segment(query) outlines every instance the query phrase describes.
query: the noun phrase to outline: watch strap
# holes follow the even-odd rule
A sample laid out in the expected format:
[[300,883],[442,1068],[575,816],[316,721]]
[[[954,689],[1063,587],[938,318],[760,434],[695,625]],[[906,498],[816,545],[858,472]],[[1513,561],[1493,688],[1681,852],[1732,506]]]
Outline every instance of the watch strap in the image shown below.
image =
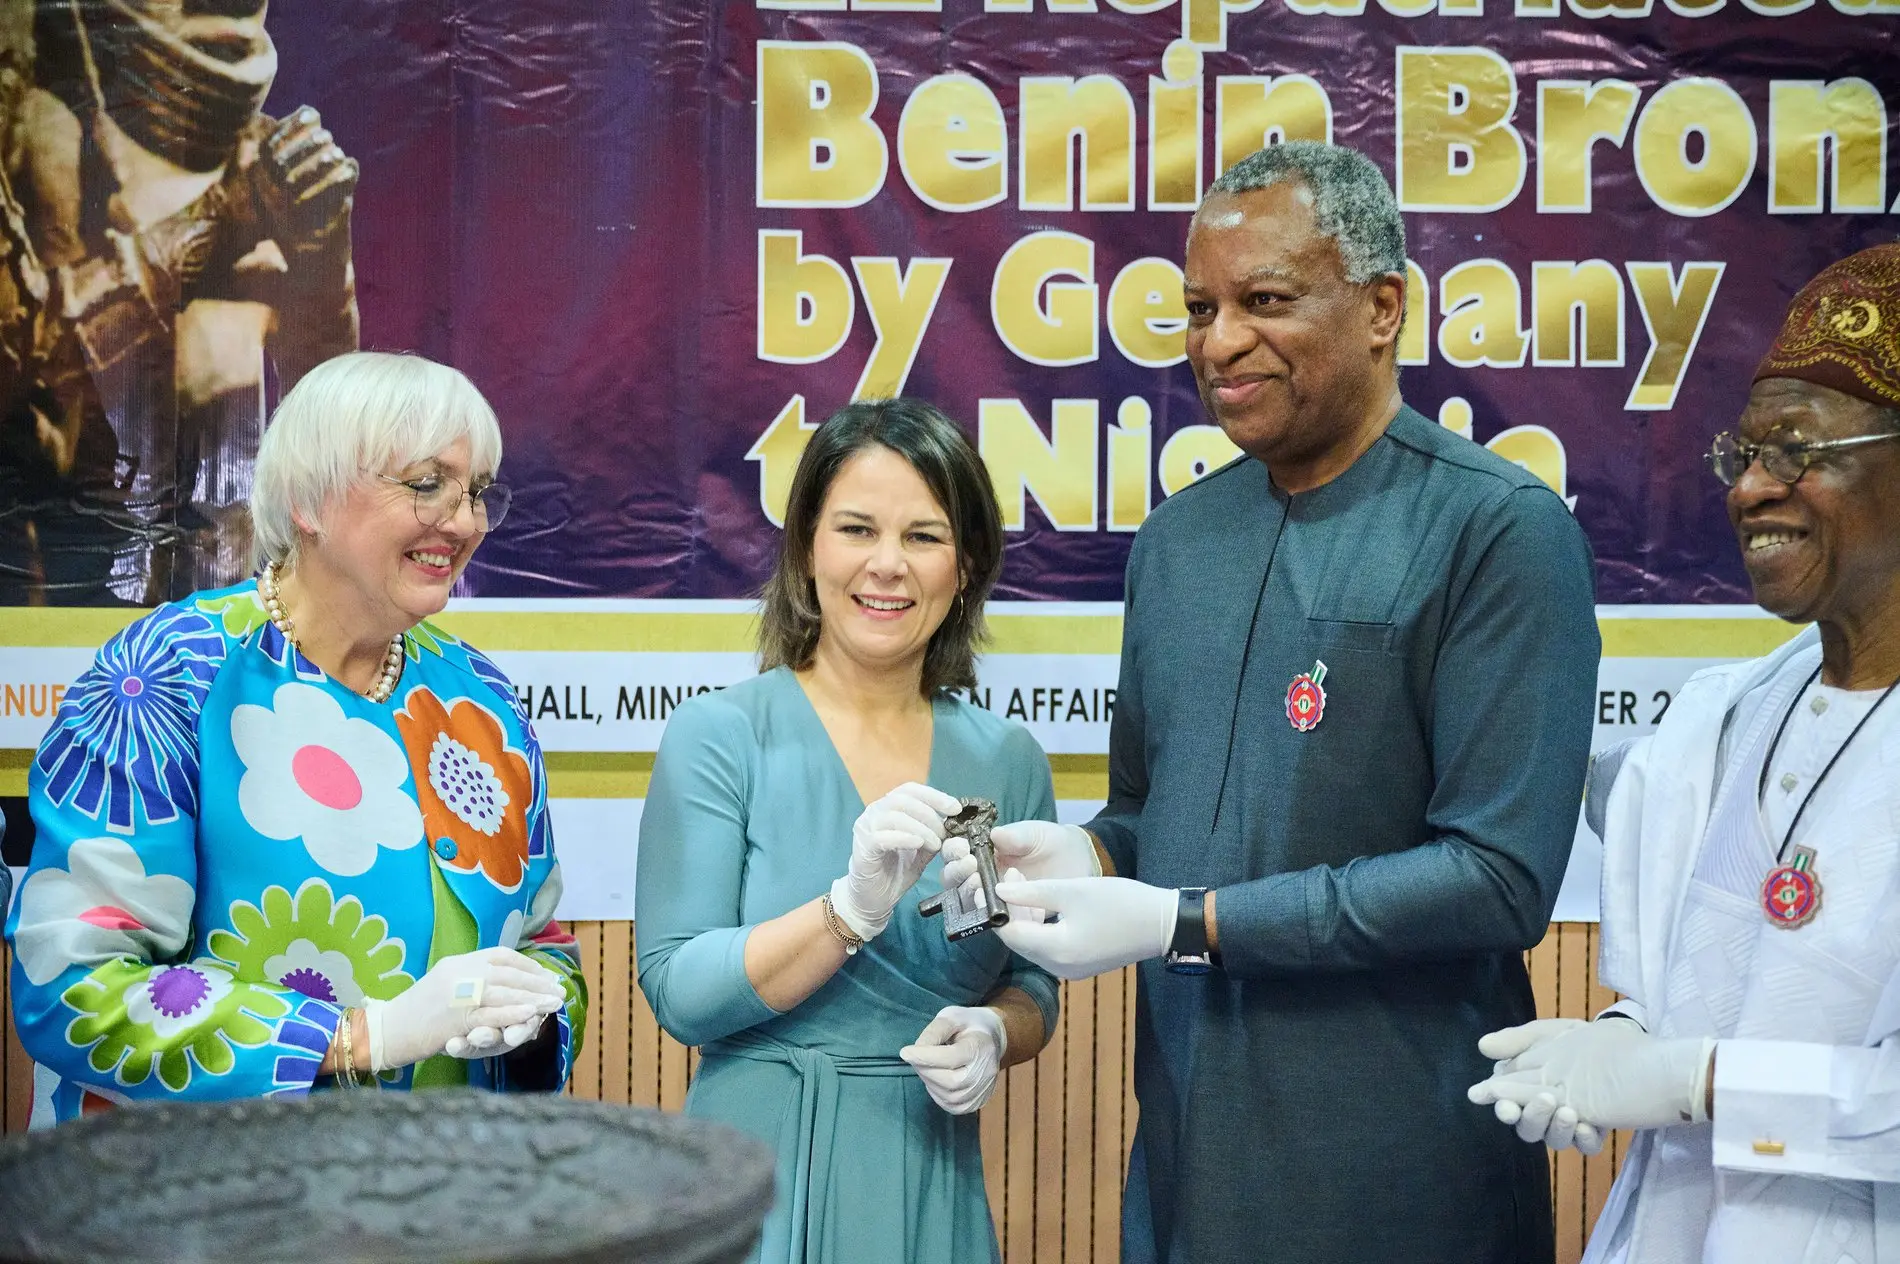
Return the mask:
[[1206,888],[1193,887],[1178,890],[1179,903],[1174,932],[1169,945],[1169,954],[1174,955],[1204,957],[1210,954],[1205,916]]

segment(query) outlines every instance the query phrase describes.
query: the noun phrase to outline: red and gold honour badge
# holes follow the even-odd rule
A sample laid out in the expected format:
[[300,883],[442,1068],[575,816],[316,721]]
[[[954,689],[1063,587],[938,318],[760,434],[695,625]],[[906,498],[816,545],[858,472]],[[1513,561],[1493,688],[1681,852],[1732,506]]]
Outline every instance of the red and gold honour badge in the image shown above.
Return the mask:
[[1762,888],[1762,905],[1770,923],[1784,929],[1796,929],[1808,923],[1816,914],[1821,904],[1822,888],[1814,869],[1815,851],[1807,846],[1798,846],[1790,863],[1776,868],[1767,876]]
[[1286,715],[1293,728],[1302,733],[1310,731],[1320,723],[1324,716],[1326,697],[1322,684],[1328,669],[1323,661],[1317,661],[1310,672],[1297,675],[1289,687],[1286,696]]

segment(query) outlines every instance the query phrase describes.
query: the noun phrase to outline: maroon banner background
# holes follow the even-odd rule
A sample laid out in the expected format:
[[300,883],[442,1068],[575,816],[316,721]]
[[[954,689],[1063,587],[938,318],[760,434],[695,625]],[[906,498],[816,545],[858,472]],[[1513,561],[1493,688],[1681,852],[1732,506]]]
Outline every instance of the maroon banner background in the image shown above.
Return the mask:
[[[1148,95],[1186,16],[1180,4],[1148,12],[986,12],[982,0],[945,0],[941,11],[806,11],[646,0],[336,0],[268,12],[279,64],[264,111],[275,118],[308,104],[362,169],[354,207],[354,260],[362,346],[420,351],[460,366],[490,395],[503,418],[516,508],[475,559],[466,586],[474,597],[732,598],[750,594],[777,543],[750,451],[795,394],[813,423],[849,398],[876,340],[859,284],[851,333],[834,355],[806,365],[760,359],[760,232],[798,231],[806,256],[953,260],[906,385],[977,430],[980,399],[1014,399],[1047,431],[1055,399],[1097,400],[1103,428],[1129,396],[1149,405],[1154,453],[1180,428],[1205,423],[1185,365],[1155,369],[1130,362],[1104,328],[1093,361],[1057,368],[1028,363],[1007,347],[990,317],[991,281],[1006,250],[1031,232],[1061,230],[1093,242],[1097,316],[1118,271],[1140,257],[1179,261],[1187,213],[1148,209]],[[1644,16],[1520,16],[1495,1],[1481,16],[1308,15],[1271,1],[1225,15],[1225,47],[1202,49],[1203,182],[1217,170],[1216,87],[1221,76],[1310,76],[1331,100],[1332,135],[1396,173],[1398,49],[1489,49],[1510,64],[1527,160],[1522,190],[1494,212],[1408,212],[1409,253],[1430,283],[1428,363],[1404,370],[1406,399],[1431,416],[1452,396],[1468,401],[1474,439],[1534,423],[1561,441],[1575,511],[1597,549],[1603,603],[1691,603],[1747,599],[1716,484],[1700,461],[1712,435],[1732,423],[1788,298],[1826,262],[1896,234],[1892,212],[1770,213],[1773,146],[1771,84],[1862,79],[1885,101],[1900,91],[1894,17],[1819,5],[1773,17],[1735,4],[1692,18],[1657,5]],[[759,206],[760,42],[849,43],[874,64],[890,165],[879,191],[853,208]],[[1530,329],[1533,262],[1604,259],[1621,279],[1624,354],[1618,367],[1456,367],[1441,354],[1439,283],[1455,266],[1496,259],[1525,289],[1518,324]],[[1022,207],[1018,154],[1024,77],[1111,75],[1134,101],[1134,209],[1064,211]],[[993,93],[1007,121],[1006,196],[994,205],[962,214],[926,206],[900,169],[898,124],[908,98],[934,76],[971,75]],[[1696,217],[1663,210],[1638,177],[1634,153],[1645,107],[1665,85],[1699,76],[1722,80],[1740,98],[1756,134],[1741,141],[1717,128],[1688,152],[1754,145],[1753,173],[1727,208]],[[1538,82],[1614,80],[1641,94],[1629,140],[1595,144],[1589,213],[1539,213]],[[1093,529],[1054,530],[1032,496],[1011,546],[1001,597],[1115,601],[1129,534],[1107,529],[1106,434]],[[1628,263],[1700,263],[1724,267],[1672,407],[1638,412],[1625,407],[1649,340]],[[1891,144],[1878,152],[1880,205],[1892,206]]]

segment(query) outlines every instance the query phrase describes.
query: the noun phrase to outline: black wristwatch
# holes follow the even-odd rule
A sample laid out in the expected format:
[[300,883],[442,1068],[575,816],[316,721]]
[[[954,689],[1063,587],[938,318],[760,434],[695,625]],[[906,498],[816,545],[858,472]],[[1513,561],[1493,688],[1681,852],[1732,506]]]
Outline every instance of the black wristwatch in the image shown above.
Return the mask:
[[1215,967],[1208,940],[1205,912],[1206,888],[1183,888],[1178,891],[1179,905],[1174,933],[1164,960],[1165,968],[1173,973],[1196,975],[1208,973]]

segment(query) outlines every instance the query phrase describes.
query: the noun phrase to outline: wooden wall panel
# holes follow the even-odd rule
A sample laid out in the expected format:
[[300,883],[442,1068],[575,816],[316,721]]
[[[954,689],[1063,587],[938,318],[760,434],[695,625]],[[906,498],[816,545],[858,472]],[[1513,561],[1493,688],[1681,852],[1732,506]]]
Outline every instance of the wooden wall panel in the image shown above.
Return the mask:
[[1095,1161],[1093,1109],[1097,1052],[1095,1009],[1098,989],[1095,979],[1069,987],[1065,992],[1062,1022],[1067,1029],[1064,1059],[1064,1116],[1061,1195],[1062,1213],[1061,1245],[1056,1259],[1086,1261],[1093,1259]]
[[[1567,1261],[1580,1256],[1586,1227],[1583,1223],[1584,1177],[1582,1159],[1578,1151],[1571,1149],[1553,1153],[1551,1159],[1554,1207],[1560,1210],[1556,1224],[1559,1259]],[[1587,981],[1580,964],[1587,949],[1588,925],[1563,923],[1546,936],[1558,940],[1557,1001],[1554,1011],[1560,1014],[1576,1014],[1583,1010],[1587,1002]]]
[[1133,971],[1124,971],[1091,981],[1096,989],[1094,1102],[1091,1121],[1094,1155],[1092,1198],[1092,1255],[1072,1257],[1098,1264],[1116,1264],[1119,1260],[1120,1190],[1126,1176],[1127,1140],[1133,1132],[1131,1061],[1133,1036]]
[[1036,1148],[1034,1158],[1033,1194],[1036,1224],[1034,1261],[1038,1264],[1060,1264],[1062,1258],[1065,1181],[1050,1181],[1048,1176],[1064,1172],[1065,1140],[1064,1114],[1067,1104],[1065,1063],[1073,1017],[1069,1000],[1074,990],[1065,990],[1059,1019],[1048,1043],[1034,1063],[1022,1064],[1025,1071],[1033,1068],[1037,1085]]
[[[1131,1073],[1135,990],[1131,971],[1064,986],[1063,1016],[1056,1037],[1037,1060],[1011,1068],[981,1118],[986,1180],[1007,1264],[1113,1264],[1117,1260],[1121,1193],[1136,1115]],[[635,940],[630,923],[577,923],[592,1003],[587,1044],[578,1060],[570,1092],[586,1098],[671,1109],[681,1106],[697,1057],[661,1032],[635,980]],[[1614,998],[1595,982],[1596,926],[1558,923],[1527,958],[1541,1016],[1588,1017]],[[1603,1155],[1586,1161],[1572,1151],[1553,1162],[1552,1195],[1558,1223],[1558,1264],[1576,1264],[1629,1138],[1620,1134]],[[31,1100],[31,1068],[13,1033],[10,1006],[6,1006],[5,951],[0,947],[0,1005],[6,1016],[4,1039],[0,1039],[0,1126],[9,1131],[24,1129]]]
[[[614,1102],[636,1101],[653,1103],[657,1077],[651,1073],[656,1028],[630,969],[632,935],[630,922],[600,923],[599,988],[590,992],[590,1015],[597,1016],[596,1036],[602,1048],[599,1100]],[[634,1021],[635,1006],[646,1020],[638,1025]]]
[[11,966],[9,949],[0,942],[0,1131],[23,1131],[27,1126],[33,1094],[32,1066],[18,1040],[9,993]]
[[989,1109],[1001,1104],[1006,1114],[1005,1187],[1002,1205],[993,1209],[1006,1261],[1017,1264],[1035,1259],[1034,1218],[1036,1139],[1036,1064],[1026,1063],[1010,1069],[993,1097]]

